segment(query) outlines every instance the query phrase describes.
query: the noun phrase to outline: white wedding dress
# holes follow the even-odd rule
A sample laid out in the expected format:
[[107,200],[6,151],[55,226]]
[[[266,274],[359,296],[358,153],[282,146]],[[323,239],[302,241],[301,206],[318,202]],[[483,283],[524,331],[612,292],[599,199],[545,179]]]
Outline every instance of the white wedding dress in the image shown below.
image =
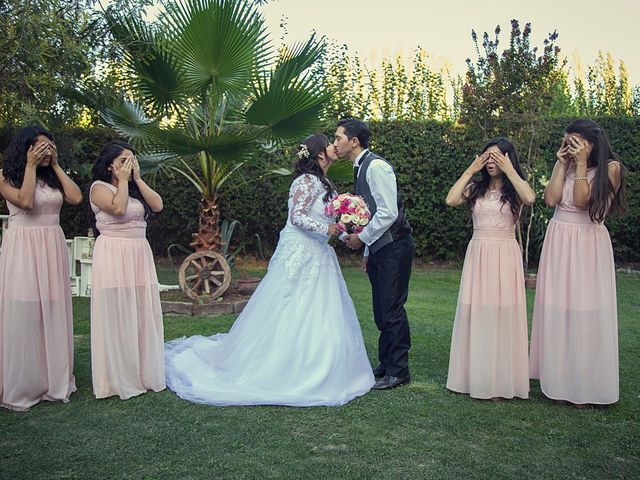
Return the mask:
[[215,405],[246,405],[335,406],[342,405],[370,390],[374,380],[354,306],[347,289],[333,248],[327,244],[327,226],[333,220],[324,214],[323,196],[327,192],[317,177],[305,174],[295,179],[291,185],[288,204],[289,215],[266,274],[228,334],[182,338],[167,342],[165,348],[166,383],[178,396],[191,402]]

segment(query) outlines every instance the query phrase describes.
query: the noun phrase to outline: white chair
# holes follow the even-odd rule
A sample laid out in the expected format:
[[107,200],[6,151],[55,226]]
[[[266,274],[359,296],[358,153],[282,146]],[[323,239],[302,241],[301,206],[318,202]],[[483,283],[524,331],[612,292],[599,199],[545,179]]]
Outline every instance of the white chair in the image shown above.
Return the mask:
[[92,261],[90,258],[80,259],[81,269],[80,281],[79,290],[79,296],[89,297],[91,296],[92,276]]
[[80,260],[89,258],[89,237],[74,237],[73,241],[74,243],[74,260],[78,263]]
[[78,296],[80,292],[79,286],[80,288],[79,276],[77,276],[75,254],[75,245],[74,240],[70,239],[66,239],[66,243],[68,252],[70,277],[71,289],[72,296]]
[[2,223],[2,225],[0,237],[0,245],[1,243],[1,239],[5,232],[8,227],[8,221],[10,216],[5,214],[1,215],[0,214],[0,219]]
[[8,227],[8,222],[10,215],[6,214],[2,214],[1,216],[0,214],[0,219],[2,222],[2,232],[4,232]]
[[80,275],[78,279],[78,296],[90,296],[92,279],[92,262],[90,254],[91,242],[95,242],[95,239],[88,237],[74,237],[74,263],[80,272]]

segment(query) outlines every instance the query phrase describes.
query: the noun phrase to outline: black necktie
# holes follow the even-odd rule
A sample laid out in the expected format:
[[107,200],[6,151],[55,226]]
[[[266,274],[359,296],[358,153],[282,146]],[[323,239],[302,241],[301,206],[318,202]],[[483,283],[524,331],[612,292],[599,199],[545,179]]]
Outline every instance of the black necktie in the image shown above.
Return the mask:
[[358,166],[354,166],[353,172],[354,174],[354,188],[357,183],[359,168],[360,168],[359,165]]

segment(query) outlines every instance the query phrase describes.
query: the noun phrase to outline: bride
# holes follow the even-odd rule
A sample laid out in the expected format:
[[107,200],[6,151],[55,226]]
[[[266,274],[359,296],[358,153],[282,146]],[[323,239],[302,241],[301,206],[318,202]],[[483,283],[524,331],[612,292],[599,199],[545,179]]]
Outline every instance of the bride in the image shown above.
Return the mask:
[[294,179],[289,191],[288,218],[265,276],[229,332],[208,337],[197,336],[169,341],[165,347],[166,385],[182,398],[197,403],[216,405],[248,405],[331,406],[342,405],[370,390],[374,380],[354,306],[348,292],[333,248],[327,244],[328,235],[339,235],[337,227],[324,212],[324,207],[335,192],[325,173],[338,156],[324,135],[311,135],[300,144]]

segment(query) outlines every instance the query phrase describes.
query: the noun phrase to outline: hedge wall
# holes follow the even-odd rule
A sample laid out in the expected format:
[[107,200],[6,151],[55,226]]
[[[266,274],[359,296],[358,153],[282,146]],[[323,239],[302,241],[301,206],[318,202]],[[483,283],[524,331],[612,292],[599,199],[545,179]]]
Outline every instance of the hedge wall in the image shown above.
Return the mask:
[[[466,208],[452,209],[443,204],[446,193],[484,143],[478,136],[460,126],[433,121],[427,122],[372,122],[372,149],[386,158],[395,166],[405,199],[409,219],[414,228],[416,241],[416,256],[424,260],[453,261],[462,259],[471,231],[471,222]],[[607,133],[615,150],[627,168],[627,198],[630,210],[626,217],[607,220],[618,262],[640,262],[640,118],[598,118],[599,122]],[[258,233],[269,251],[275,246],[279,231],[285,223],[287,192],[290,178],[279,177],[241,186],[220,201],[223,217],[241,220],[249,234]],[[164,199],[165,211],[150,220],[148,238],[156,255],[166,255],[166,248],[174,242],[187,246],[196,227],[198,196],[192,186],[180,176],[159,178],[157,187]],[[54,132],[63,164],[70,170],[84,192],[88,191],[91,163],[104,143],[115,136],[110,130],[100,128],[89,130],[69,130]],[[570,119],[554,118],[545,121],[539,136],[540,153],[550,174],[563,130]],[[81,208],[68,206],[63,207],[61,222],[68,237],[87,233],[87,202]],[[537,263],[544,231],[534,233],[530,249],[531,263]],[[284,151],[272,156],[268,161],[291,166],[293,153]],[[0,129],[0,148],[4,151],[12,132]],[[516,144],[522,161],[525,148]],[[350,190],[350,185],[337,185],[340,191]],[[552,215],[552,209],[543,209],[544,215]],[[327,134],[332,137],[333,129],[328,126]],[[251,172],[245,172],[244,177],[250,176]]]
[[[472,232],[470,216],[465,208],[453,209],[446,206],[444,200],[449,189],[483,145],[482,139],[462,127],[440,122],[377,122],[371,124],[372,136],[372,149],[390,161],[396,169],[407,207],[407,214],[413,227],[416,241],[416,256],[424,260],[447,261],[461,260]],[[628,169],[626,180],[629,211],[626,217],[607,219],[617,262],[640,262],[640,118],[609,118],[596,119],[607,133],[614,149]],[[244,189],[226,199],[222,205],[225,216],[244,220],[251,232],[259,233],[269,245],[274,245],[286,215],[284,209],[287,190],[268,182]],[[553,118],[546,120],[538,136],[540,151],[549,177],[555,161],[555,155],[565,128],[571,119]],[[544,236],[544,228],[532,234],[530,264],[537,264]],[[527,146],[516,145],[522,162]],[[545,207],[541,209],[548,218],[553,214],[553,210]],[[289,161],[292,156],[281,155],[283,163]],[[338,186],[340,191],[348,190],[350,185]],[[325,132],[331,137],[334,129]],[[540,196],[537,200],[541,206],[543,201]]]

